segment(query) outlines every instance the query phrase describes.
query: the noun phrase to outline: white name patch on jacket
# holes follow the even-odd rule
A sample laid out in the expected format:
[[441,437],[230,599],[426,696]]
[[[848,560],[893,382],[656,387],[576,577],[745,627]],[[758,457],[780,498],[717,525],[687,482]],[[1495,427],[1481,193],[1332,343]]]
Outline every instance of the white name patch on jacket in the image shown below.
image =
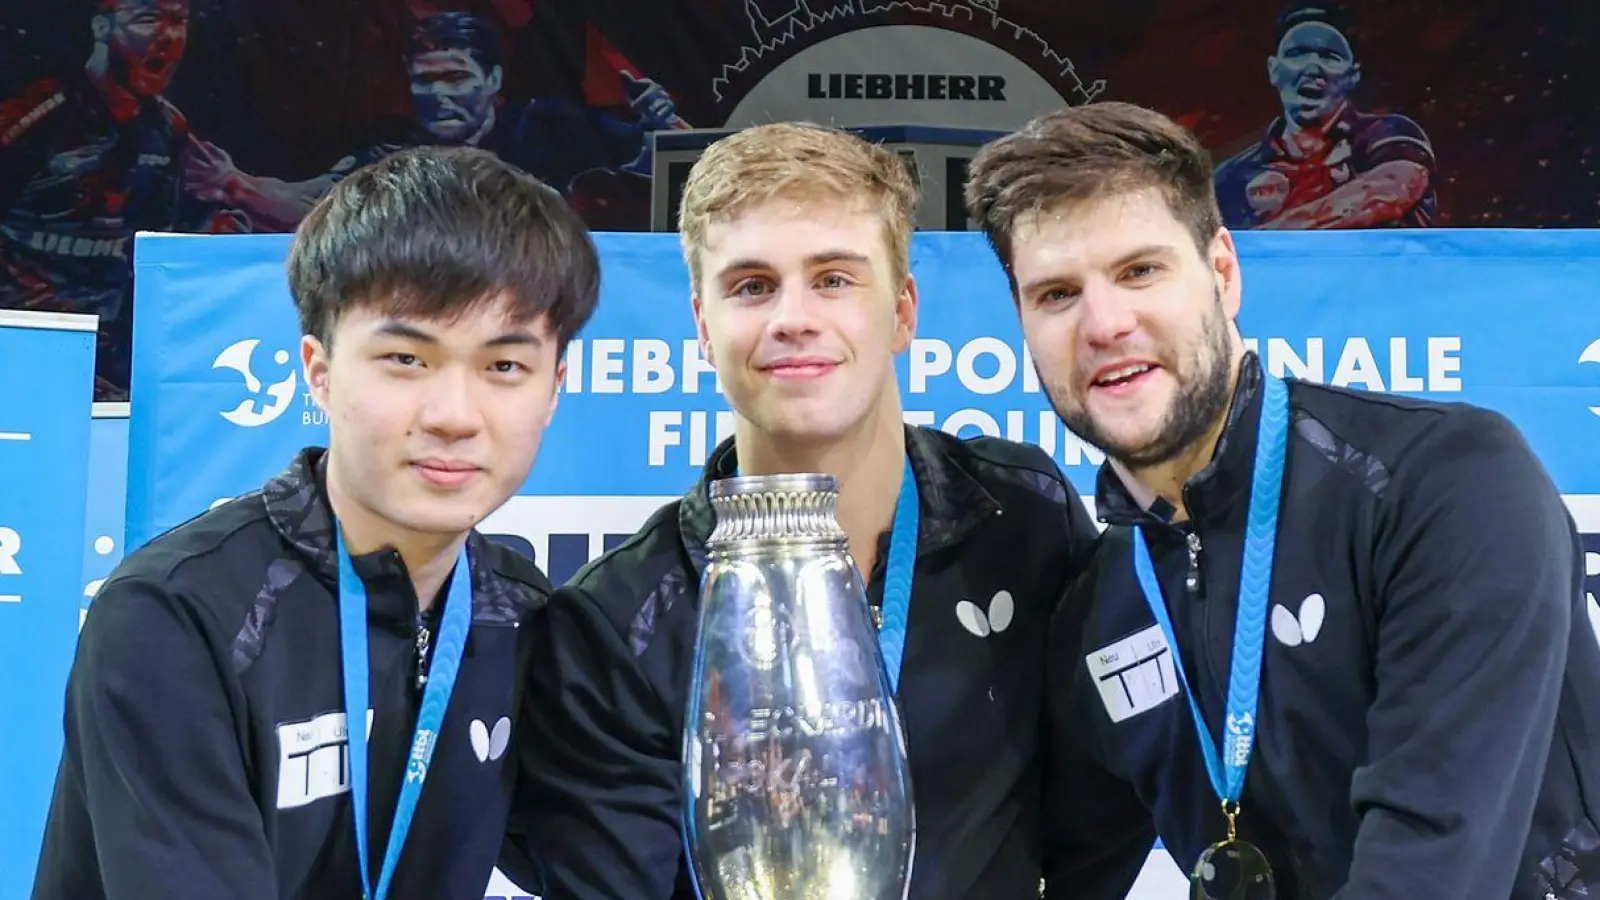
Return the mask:
[[[350,790],[347,716],[342,712],[328,712],[305,721],[281,723],[276,726],[279,746],[277,809],[297,808],[319,800],[346,793]],[[369,734],[373,714],[369,710],[367,716]]]
[[1089,672],[1095,680],[1104,705],[1113,722],[1120,722],[1147,711],[1177,696],[1180,690],[1171,651],[1159,625],[1153,625],[1126,638],[1092,652],[1086,658]]

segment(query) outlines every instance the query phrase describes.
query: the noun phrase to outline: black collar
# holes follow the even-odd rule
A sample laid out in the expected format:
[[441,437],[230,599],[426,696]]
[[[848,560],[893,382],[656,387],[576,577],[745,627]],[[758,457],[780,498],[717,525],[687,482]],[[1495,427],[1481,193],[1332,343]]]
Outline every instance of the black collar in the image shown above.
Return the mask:
[[[1000,503],[948,450],[949,443],[958,440],[952,436],[920,427],[905,426],[906,450],[920,495],[918,556],[944,549],[959,542],[974,527],[1000,510]],[[738,465],[732,437],[720,444],[708,460],[699,483],[683,498],[678,516],[685,544],[697,571],[704,569],[706,554],[705,545],[716,519],[708,495],[710,481],[734,476]],[[879,560],[883,559],[889,534],[880,535]]]
[[[1211,461],[1184,486],[1183,493],[1190,520],[1196,522],[1213,521],[1228,516],[1241,501],[1247,502],[1252,482],[1261,396],[1261,363],[1255,353],[1247,352],[1242,360],[1240,374],[1220,439]],[[1109,526],[1169,522],[1176,509],[1159,497],[1148,511],[1141,508],[1108,461],[1098,472],[1096,491],[1096,513]]]
[[[336,593],[338,581],[338,562],[333,515],[325,492],[327,455],[324,449],[314,447],[301,450],[286,470],[268,481],[262,491],[269,520],[311,573]],[[369,610],[374,616],[407,624],[417,621],[418,606],[407,570],[397,550],[387,548],[351,558],[353,565],[368,588]],[[473,581],[474,609],[480,609],[487,603],[499,603],[503,592],[485,539],[475,530],[467,539]],[[430,609],[434,615],[442,608],[442,593]]]

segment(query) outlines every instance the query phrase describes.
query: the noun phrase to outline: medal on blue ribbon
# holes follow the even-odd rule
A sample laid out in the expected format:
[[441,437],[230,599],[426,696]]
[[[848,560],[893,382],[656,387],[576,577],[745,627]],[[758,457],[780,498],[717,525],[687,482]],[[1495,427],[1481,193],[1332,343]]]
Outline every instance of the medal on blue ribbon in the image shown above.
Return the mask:
[[1190,707],[1210,781],[1221,802],[1227,830],[1225,840],[1212,844],[1201,856],[1191,875],[1192,900],[1274,900],[1275,890],[1271,866],[1259,848],[1237,838],[1237,822],[1246,774],[1255,741],[1262,660],[1278,520],[1290,428],[1288,386],[1283,380],[1262,371],[1263,395],[1250,498],[1226,705],[1226,719],[1214,740],[1186,677],[1181,653],[1147,543],[1139,527],[1133,529],[1134,565],[1143,594],[1168,643],[1179,680]]

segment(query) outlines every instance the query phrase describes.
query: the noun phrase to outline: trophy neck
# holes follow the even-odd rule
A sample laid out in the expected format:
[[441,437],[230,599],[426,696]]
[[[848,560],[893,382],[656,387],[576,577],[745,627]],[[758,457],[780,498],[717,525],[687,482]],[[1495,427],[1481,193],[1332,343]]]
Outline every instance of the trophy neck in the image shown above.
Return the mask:
[[709,494],[716,521],[707,543],[708,551],[714,554],[756,551],[764,549],[811,547],[820,550],[845,549],[849,539],[837,520],[838,482],[833,476],[818,474],[778,474],[721,479],[710,484]]

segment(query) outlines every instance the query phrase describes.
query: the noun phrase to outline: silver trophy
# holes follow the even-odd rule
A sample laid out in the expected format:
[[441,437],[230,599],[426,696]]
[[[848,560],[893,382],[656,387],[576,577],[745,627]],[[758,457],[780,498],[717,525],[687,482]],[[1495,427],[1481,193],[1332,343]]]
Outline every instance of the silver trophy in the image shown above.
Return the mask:
[[901,719],[893,698],[862,581],[836,517],[837,483],[830,475],[801,474],[728,478],[709,485],[717,522],[708,543],[709,560],[701,581],[698,638],[684,735],[685,841],[704,900],[904,900],[909,888],[915,829],[908,761]]

